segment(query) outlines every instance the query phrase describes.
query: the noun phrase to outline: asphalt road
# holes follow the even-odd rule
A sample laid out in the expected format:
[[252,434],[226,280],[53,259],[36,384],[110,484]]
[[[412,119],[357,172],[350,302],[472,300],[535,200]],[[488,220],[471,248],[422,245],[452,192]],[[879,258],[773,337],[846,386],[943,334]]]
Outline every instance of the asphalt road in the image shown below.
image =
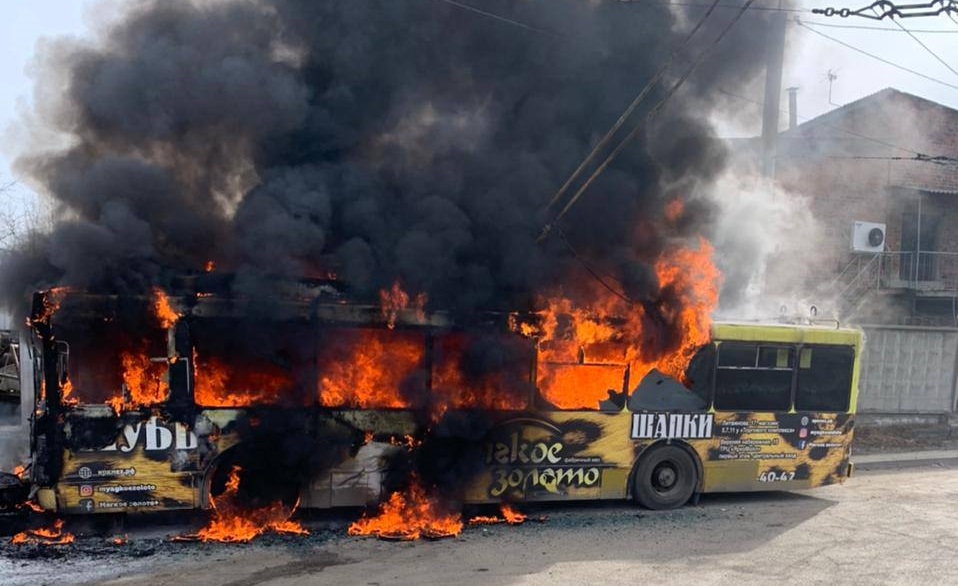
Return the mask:
[[134,529],[128,545],[113,550],[82,540],[78,548],[31,559],[7,546],[0,554],[0,583],[7,585],[30,584],[200,584],[214,586],[335,584],[498,585],[613,584],[763,584],[958,584],[958,464],[954,460],[899,469],[862,470],[846,484],[804,492],[707,496],[697,505],[670,512],[648,512],[623,503],[544,507],[533,512],[549,517],[545,522],[511,526],[468,527],[458,539],[401,543],[344,537],[343,519],[324,517],[311,521],[316,533],[307,539],[267,538],[249,545],[168,544],[162,538],[171,528]]

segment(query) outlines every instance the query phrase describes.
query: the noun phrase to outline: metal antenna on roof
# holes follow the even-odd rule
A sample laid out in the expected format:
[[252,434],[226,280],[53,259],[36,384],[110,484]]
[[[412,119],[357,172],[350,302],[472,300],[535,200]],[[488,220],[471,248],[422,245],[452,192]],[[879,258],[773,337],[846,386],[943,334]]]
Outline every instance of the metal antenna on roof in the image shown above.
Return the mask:
[[834,106],[841,107],[842,105],[832,101],[832,92],[833,82],[838,79],[837,72],[829,69],[826,75],[828,86],[828,104]]

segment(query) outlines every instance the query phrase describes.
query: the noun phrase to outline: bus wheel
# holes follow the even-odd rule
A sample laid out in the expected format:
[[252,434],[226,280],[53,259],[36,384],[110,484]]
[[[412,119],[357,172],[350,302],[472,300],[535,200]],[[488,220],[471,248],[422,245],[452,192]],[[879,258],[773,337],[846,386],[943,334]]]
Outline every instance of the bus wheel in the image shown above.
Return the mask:
[[641,458],[633,473],[632,483],[634,500],[643,507],[655,510],[672,509],[684,505],[691,498],[697,483],[697,476],[695,464],[688,452],[677,446],[661,446],[652,450]]

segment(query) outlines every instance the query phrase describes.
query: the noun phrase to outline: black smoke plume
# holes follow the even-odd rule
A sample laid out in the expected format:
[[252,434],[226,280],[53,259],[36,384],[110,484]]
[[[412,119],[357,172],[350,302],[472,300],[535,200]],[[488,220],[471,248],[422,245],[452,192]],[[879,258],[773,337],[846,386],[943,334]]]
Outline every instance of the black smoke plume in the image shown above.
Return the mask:
[[[567,296],[590,277],[559,238],[534,242],[553,212],[544,209],[553,193],[663,62],[705,8],[595,0],[472,1],[495,18],[439,0],[238,1],[154,0],[130,3],[91,41],[62,40],[49,45],[37,59],[38,80],[33,129],[65,139],[32,149],[17,160],[16,170],[56,204],[56,222],[50,232],[30,235],[0,270],[3,305],[20,311],[30,290],[62,284],[94,292],[142,293],[202,268],[209,259],[236,276],[232,292],[250,297],[268,294],[277,277],[312,276],[334,271],[356,297],[373,299],[376,291],[399,279],[409,291],[427,293],[430,306],[467,314],[477,309],[528,307],[536,293],[562,284]],[[747,14],[662,111],[559,224],[571,245],[598,270],[613,277],[632,299],[653,304],[660,292],[649,263],[670,243],[708,232],[709,207],[700,196],[725,165],[725,150],[706,120],[716,84],[750,84],[761,64],[766,14]],[[677,58],[671,81],[734,15],[720,8]],[[676,197],[694,200],[680,223],[663,223],[663,204]],[[647,98],[635,121],[664,94],[660,86]]]

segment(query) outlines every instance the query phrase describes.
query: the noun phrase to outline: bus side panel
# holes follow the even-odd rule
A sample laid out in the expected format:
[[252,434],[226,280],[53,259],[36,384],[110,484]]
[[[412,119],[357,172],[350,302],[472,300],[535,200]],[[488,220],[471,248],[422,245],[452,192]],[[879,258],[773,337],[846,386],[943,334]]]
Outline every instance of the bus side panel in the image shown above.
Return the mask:
[[[197,464],[197,437],[182,425],[164,422],[155,416],[146,420],[127,423],[120,430],[111,444],[96,448],[65,448],[63,473],[56,486],[58,510],[67,513],[89,513],[189,509],[198,506],[199,474]],[[74,426],[80,423],[81,416],[72,418]]]
[[712,439],[689,441],[700,457],[705,471],[702,481],[702,492],[719,492],[802,489],[843,482],[847,475],[850,445],[853,433],[854,415],[842,413],[767,413],[715,413]]
[[592,411],[540,412],[534,415],[514,414],[494,426],[485,437],[481,449],[481,468],[467,488],[466,501],[473,503],[604,499],[625,498],[628,474],[636,455],[629,435],[631,416],[628,412],[605,413]]

